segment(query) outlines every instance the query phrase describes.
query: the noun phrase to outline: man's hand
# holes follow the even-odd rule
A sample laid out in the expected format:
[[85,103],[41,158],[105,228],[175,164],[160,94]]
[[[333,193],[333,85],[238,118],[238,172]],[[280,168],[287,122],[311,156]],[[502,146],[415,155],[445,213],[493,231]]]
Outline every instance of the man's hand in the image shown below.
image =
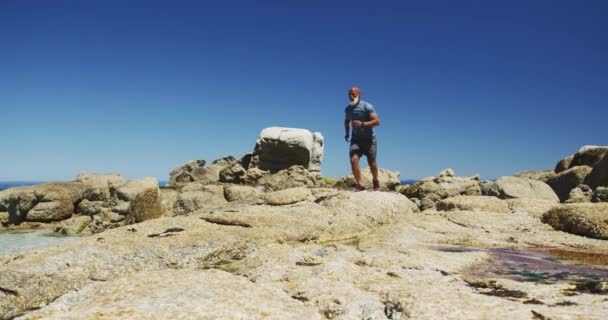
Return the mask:
[[350,138],[348,134],[347,134],[344,136],[345,142],[349,142]]
[[358,120],[354,120],[353,122],[353,126],[357,128],[363,127],[362,126],[363,124],[364,123]]

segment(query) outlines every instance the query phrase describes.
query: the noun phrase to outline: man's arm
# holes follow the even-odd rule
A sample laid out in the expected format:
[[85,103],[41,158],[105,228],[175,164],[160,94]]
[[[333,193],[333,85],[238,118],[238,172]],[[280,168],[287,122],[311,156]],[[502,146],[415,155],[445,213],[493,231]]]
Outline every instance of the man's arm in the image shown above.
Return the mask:
[[374,112],[375,113],[370,114],[370,121],[363,122],[362,125],[364,127],[372,127],[379,126],[380,124],[380,122],[378,114]]
[[349,117],[345,117],[344,123],[345,133],[345,141],[349,141],[350,123],[351,121],[347,118]]

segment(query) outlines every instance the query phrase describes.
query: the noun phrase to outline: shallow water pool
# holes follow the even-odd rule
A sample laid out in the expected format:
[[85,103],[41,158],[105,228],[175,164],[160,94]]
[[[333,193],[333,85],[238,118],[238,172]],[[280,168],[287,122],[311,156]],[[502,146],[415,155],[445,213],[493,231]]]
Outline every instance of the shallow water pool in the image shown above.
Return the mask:
[[0,255],[8,254],[36,249],[49,247],[77,240],[81,237],[67,236],[59,236],[53,233],[53,231],[49,229],[39,229],[37,230],[2,231],[0,233]]

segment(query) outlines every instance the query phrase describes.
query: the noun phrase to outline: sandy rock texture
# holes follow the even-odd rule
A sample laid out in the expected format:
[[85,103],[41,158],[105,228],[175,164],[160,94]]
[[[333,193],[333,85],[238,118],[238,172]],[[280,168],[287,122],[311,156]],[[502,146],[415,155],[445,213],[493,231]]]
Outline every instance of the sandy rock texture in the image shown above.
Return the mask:
[[[249,189],[237,190],[247,195],[226,201],[226,188],[218,186],[212,195],[220,200],[214,208],[203,208],[178,216],[157,218],[113,229],[56,247],[0,256],[0,317],[28,319],[161,319],[165,318],[194,319],[208,318],[283,319],[487,319],[503,313],[514,319],[532,319],[537,315],[553,319],[602,319],[608,311],[600,282],[594,291],[571,294],[574,284],[565,282],[549,283],[521,282],[491,274],[480,275],[475,273],[501,260],[491,248],[552,248],[606,252],[608,244],[605,240],[592,239],[556,230],[539,219],[539,212],[556,204],[550,201],[525,198],[509,199],[481,196],[455,196],[440,200],[437,207],[420,212],[414,203],[400,193],[384,192],[356,193],[332,189],[296,188],[256,195]],[[187,192],[204,192],[206,186],[193,184]]]

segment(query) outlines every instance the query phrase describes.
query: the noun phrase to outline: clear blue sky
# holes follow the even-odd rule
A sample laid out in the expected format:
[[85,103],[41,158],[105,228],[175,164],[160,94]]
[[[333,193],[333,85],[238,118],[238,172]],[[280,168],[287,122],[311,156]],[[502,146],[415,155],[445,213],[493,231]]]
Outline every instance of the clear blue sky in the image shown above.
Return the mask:
[[322,132],[326,141],[322,174],[337,177],[350,173],[346,144],[343,140],[343,110],[347,103],[347,89],[352,85],[361,86],[363,98],[374,105],[383,124],[377,129],[380,167],[400,171],[403,179],[433,175],[450,166],[460,175],[479,173],[485,180],[525,170],[552,168],[558,160],[586,144],[607,145],[608,93],[608,1],[347,1],[61,1],[0,0],[0,180],[71,180],[79,171],[118,172],[130,178],[153,176],[166,180],[170,169],[190,159],[212,160],[225,155],[239,156],[252,150],[260,130],[270,126],[298,127]]

